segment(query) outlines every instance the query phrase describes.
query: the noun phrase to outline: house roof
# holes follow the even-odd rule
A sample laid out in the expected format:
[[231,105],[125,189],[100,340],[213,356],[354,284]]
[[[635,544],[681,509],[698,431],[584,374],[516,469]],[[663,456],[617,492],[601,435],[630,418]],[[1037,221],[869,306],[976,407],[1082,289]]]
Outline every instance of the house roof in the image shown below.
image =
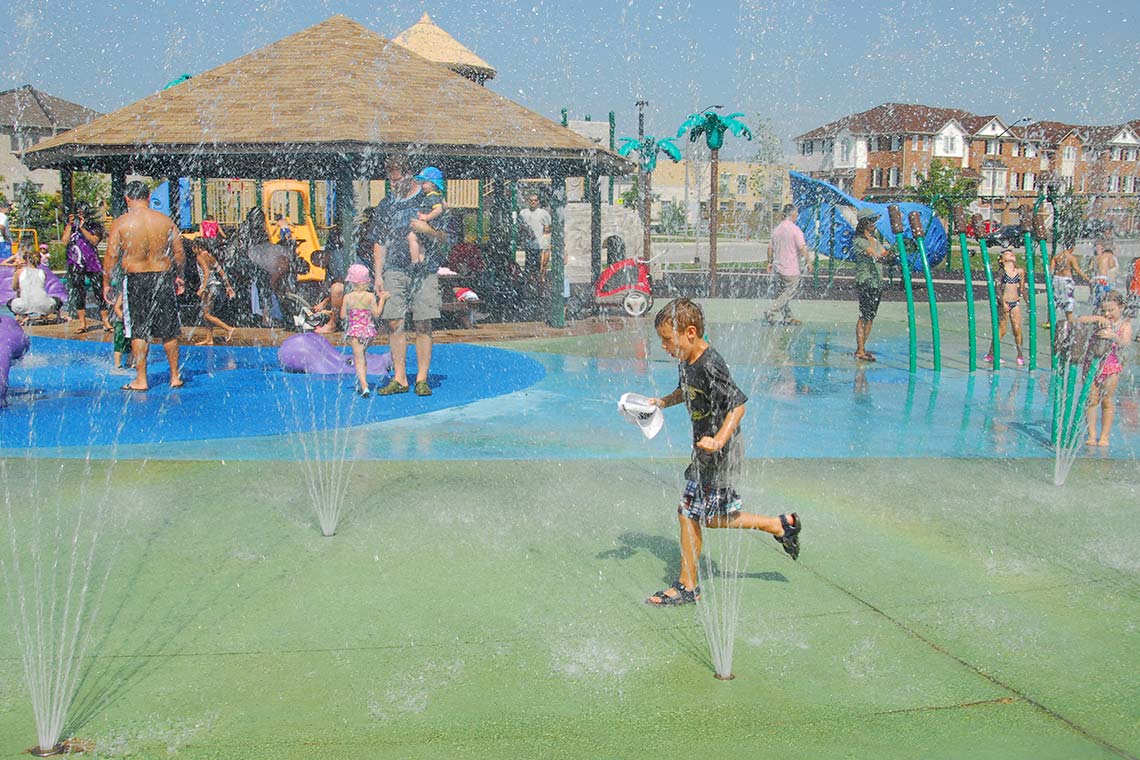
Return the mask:
[[958,121],[970,134],[988,123],[992,116],[981,117],[960,109],[940,108],[917,104],[885,103],[868,110],[848,116],[798,136],[796,140],[816,139],[833,136],[846,129],[856,134],[894,134],[935,133],[951,121]]
[[1026,139],[1037,141],[1045,145],[1055,145],[1065,138],[1069,133],[1079,129],[1079,127],[1061,122],[1044,120],[1030,123],[1024,129]]
[[176,172],[184,176],[327,176],[331,167],[349,165],[359,175],[375,173],[384,154],[400,153],[434,161],[455,176],[544,176],[530,173],[554,167],[572,176],[593,169],[607,175],[635,172],[634,164],[560,125],[397,45],[348,18],[339,15],[45,141],[28,150],[24,161],[34,168],[59,167],[113,171],[128,165],[133,171],[159,176]]
[[16,126],[60,130],[68,130],[91,121],[99,116],[99,112],[40,91],[28,84],[20,87],[0,92],[0,124],[10,127]]
[[433,22],[426,11],[419,21],[391,40],[424,58],[444,65],[459,74],[475,81],[480,82],[494,78],[496,74],[495,69]]

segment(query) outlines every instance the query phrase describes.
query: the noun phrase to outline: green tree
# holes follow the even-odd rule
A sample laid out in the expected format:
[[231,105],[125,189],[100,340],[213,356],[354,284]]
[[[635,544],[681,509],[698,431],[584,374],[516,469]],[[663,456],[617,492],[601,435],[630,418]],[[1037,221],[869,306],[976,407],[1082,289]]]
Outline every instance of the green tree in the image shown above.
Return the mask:
[[1053,205],[1058,242],[1061,247],[1072,247],[1083,234],[1088,218],[1088,201],[1086,196],[1075,194],[1070,187],[1063,195],[1055,196]]
[[978,179],[964,177],[961,169],[936,158],[931,161],[929,170],[924,174],[918,174],[915,185],[903,188],[912,195],[933,208],[936,215],[945,221],[953,218],[952,208],[959,206],[964,208],[977,199]]
[[101,174],[82,172],[74,172],[72,179],[73,197],[75,201],[85,203],[92,209],[102,209],[110,200],[110,184]]
[[751,162],[766,165],[779,165],[785,163],[785,156],[781,141],[770,119],[763,119],[758,122],[753,130],[753,141],[756,146],[756,150]]

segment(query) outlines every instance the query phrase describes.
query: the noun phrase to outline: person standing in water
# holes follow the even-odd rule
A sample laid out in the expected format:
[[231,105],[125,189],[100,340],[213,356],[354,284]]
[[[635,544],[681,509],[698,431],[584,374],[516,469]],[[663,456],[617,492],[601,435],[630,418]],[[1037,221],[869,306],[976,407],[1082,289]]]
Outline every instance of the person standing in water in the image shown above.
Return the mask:
[[[1016,266],[1016,255],[1012,248],[1007,247],[1001,251],[1000,258],[998,286],[999,294],[998,305],[1001,318],[996,340],[1000,341],[1004,336],[1007,322],[1014,336],[1018,365],[1025,365],[1022,348],[1022,313],[1020,307],[1021,301],[1026,298],[1026,277],[1025,270]],[[993,362],[994,345],[992,341],[990,350],[983,360],[989,362]]]
[[184,291],[185,260],[180,233],[171,218],[149,207],[149,191],[144,182],[134,181],[127,184],[125,191],[127,212],[116,218],[111,226],[103,268],[103,296],[105,301],[111,289],[111,274],[119,265],[125,274],[123,295],[125,331],[130,340],[136,373],[135,379],[121,388],[127,391],[148,391],[147,358],[149,340],[161,340],[170,368],[170,388],[180,388],[183,384],[179,370],[179,339],[181,330],[175,297]]

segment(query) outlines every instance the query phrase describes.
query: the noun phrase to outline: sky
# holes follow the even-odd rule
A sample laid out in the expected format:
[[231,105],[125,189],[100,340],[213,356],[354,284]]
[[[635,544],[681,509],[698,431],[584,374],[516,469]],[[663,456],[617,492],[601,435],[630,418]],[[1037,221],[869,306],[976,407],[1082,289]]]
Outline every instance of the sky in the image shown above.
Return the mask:
[[[1140,4],[1134,0],[1086,0],[1082,2],[977,0],[741,0],[600,2],[596,0],[470,3],[451,0],[394,4],[343,0],[211,0],[159,1],[8,0],[0,11],[5,43],[0,50],[0,90],[25,84],[106,113],[138,100],[180,75],[200,73],[340,13],[387,37],[393,37],[428,11],[435,22],[499,71],[489,88],[555,120],[564,107],[572,118],[618,116],[618,136],[637,134],[636,100],[647,100],[646,133],[672,137],[688,113],[716,104],[744,113],[746,124],[767,123],[788,149],[792,137],[837,118],[887,102],[920,103],[1002,116],[1008,123],[1023,117],[1087,124],[1113,124],[1140,117]],[[749,155],[748,145],[726,147],[726,157]]]

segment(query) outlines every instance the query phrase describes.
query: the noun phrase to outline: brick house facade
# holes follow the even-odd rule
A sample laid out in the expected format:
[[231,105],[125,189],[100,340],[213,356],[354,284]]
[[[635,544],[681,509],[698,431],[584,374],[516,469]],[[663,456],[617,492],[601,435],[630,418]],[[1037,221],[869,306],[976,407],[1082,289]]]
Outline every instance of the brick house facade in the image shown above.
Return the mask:
[[1085,126],[1046,121],[1020,125],[1020,119],[1009,124],[997,115],[979,116],[963,110],[911,104],[886,103],[864,112],[850,115],[795,137],[797,169],[832,183],[856,197],[882,199],[902,196],[905,187],[914,184],[936,158],[961,168],[966,176],[977,180],[979,200],[974,208],[1001,225],[1017,221],[1020,207],[1033,204],[1048,185],[1088,196],[1090,217],[1110,221],[1118,232],[1140,231],[1140,120],[1113,126]]

